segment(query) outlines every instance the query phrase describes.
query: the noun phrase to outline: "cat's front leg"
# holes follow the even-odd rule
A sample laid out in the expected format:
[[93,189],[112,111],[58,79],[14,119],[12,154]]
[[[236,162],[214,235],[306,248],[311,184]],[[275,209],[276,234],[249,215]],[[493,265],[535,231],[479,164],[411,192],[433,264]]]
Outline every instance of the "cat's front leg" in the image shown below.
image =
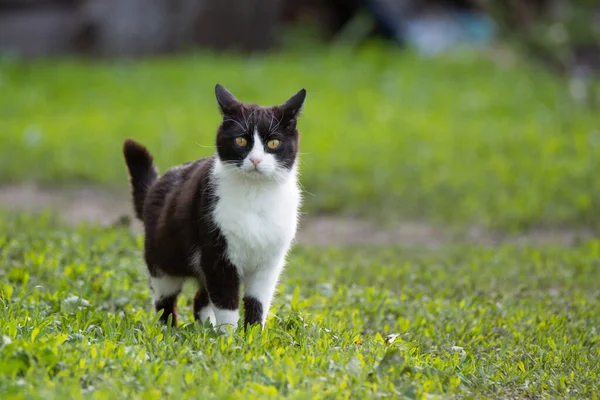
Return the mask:
[[245,328],[249,325],[259,323],[264,328],[269,311],[274,292],[283,266],[283,262],[281,262],[270,268],[259,269],[251,273],[244,277],[245,291],[244,300],[244,307],[245,313],[244,324]]
[[239,317],[240,281],[235,265],[226,260],[217,260],[208,267],[204,269],[206,287],[215,317],[215,327],[219,328],[221,331],[225,331],[228,325],[234,330],[237,328]]

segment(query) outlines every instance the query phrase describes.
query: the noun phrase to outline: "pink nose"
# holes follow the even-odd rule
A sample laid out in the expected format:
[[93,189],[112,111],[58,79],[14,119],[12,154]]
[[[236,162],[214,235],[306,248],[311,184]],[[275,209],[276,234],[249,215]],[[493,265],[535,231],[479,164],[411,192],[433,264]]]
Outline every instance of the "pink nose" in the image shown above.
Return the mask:
[[262,162],[262,158],[250,158],[250,160],[255,167],[256,167]]

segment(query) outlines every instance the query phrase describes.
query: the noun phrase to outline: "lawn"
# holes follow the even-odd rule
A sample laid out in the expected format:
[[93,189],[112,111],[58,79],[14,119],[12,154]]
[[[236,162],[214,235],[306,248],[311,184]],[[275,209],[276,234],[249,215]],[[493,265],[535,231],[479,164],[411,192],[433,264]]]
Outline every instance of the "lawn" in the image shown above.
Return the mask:
[[302,181],[307,191],[305,211],[312,213],[333,213],[391,220],[422,220],[461,227],[479,226],[513,231],[542,226],[598,228],[600,207],[600,151],[600,122],[596,111],[574,104],[564,82],[515,56],[502,62],[475,53],[426,59],[375,44],[353,51],[343,48],[290,52],[259,57],[223,56],[200,54],[123,63],[70,60],[49,60],[26,63],[11,59],[0,59],[0,183],[27,180],[48,184],[82,182],[109,185],[124,191],[127,179],[119,147],[125,137],[132,137],[148,145],[162,170],[181,162],[211,154],[219,118],[214,97],[214,83],[223,84],[242,100],[267,104],[281,103],[303,86],[309,92],[301,124]]
[[[181,322],[177,329],[160,328],[152,308],[141,252],[143,239],[124,226],[66,225],[50,214],[13,214],[0,210],[0,399],[216,398],[220,399],[447,398],[600,398],[600,241],[591,239],[571,245],[509,244],[493,248],[448,242],[434,249],[382,246],[316,248],[298,245],[291,254],[266,328],[220,335],[194,322],[191,313],[192,287],[187,287],[179,301]],[[267,104],[281,103],[303,86],[308,92],[301,128],[302,183],[306,190],[304,211],[309,215],[359,216],[384,222],[422,221],[446,228],[470,229],[476,226],[520,234],[531,228],[600,228],[600,122],[597,111],[574,104],[564,82],[516,56],[502,61],[472,52],[428,60],[375,43],[354,51],[340,47],[250,57],[204,54],[119,63],[67,59],[26,62],[0,57],[0,185],[28,181],[51,186],[90,184],[126,192],[127,176],[121,153],[122,139],[132,137],[148,145],[161,169],[212,153],[218,117],[213,88],[218,81],[243,100]]]
[[51,217],[20,216],[0,218],[0,264],[2,268],[0,330],[0,397],[15,399],[113,398],[116,392],[122,398],[288,398],[304,399],[329,398],[424,398],[428,395],[471,397],[518,398],[574,397],[599,398],[600,352],[599,264],[600,242],[593,240],[572,248],[553,247],[480,249],[465,247],[443,249],[435,253],[395,248],[340,250],[318,250],[298,247],[293,251],[266,329],[218,336],[209,328],[192,323],[190,304],[193,289],[188,287],[179,303],[183,321],[177,330],[160,330],[149,303],[149,293],[140,258],[141,240],[123,228],[65,227]]

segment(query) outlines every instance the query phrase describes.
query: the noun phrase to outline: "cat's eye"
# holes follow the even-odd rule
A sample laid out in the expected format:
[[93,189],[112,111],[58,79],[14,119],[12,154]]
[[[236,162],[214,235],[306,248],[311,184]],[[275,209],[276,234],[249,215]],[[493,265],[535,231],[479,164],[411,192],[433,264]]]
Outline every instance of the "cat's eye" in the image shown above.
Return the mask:
[[246,138],[242,137],[236,137],[235,141],[238,146],[242,147],[246,147],[248,143]]
[[267,146],[271,149],[275,149],[279,147],[281,142],[277,139],[272,139],[267,142]]

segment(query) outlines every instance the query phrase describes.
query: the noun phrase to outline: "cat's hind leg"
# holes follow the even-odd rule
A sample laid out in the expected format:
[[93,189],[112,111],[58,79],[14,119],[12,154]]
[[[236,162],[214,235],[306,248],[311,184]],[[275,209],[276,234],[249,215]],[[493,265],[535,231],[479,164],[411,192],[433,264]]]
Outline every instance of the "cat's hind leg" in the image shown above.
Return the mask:
[[194,316],[196,320],[203,323],[207,320],[209,320],[211,324],[215,325],[215,314],[211,303],[209,297],[208,292],[204,286],[203,282],[199,280],[199,288],[195,296],[194,301]]
[[170,315],[172,316],[172,326],[177,326],[177,299],[182,289],[185,279],[181,277],[175,277],[167,275],[162,275],[158,276],[150,276],[150,285],[152,292],[154,305],[157,312],[164,310],[159,320],[165,324],[166,324]]

